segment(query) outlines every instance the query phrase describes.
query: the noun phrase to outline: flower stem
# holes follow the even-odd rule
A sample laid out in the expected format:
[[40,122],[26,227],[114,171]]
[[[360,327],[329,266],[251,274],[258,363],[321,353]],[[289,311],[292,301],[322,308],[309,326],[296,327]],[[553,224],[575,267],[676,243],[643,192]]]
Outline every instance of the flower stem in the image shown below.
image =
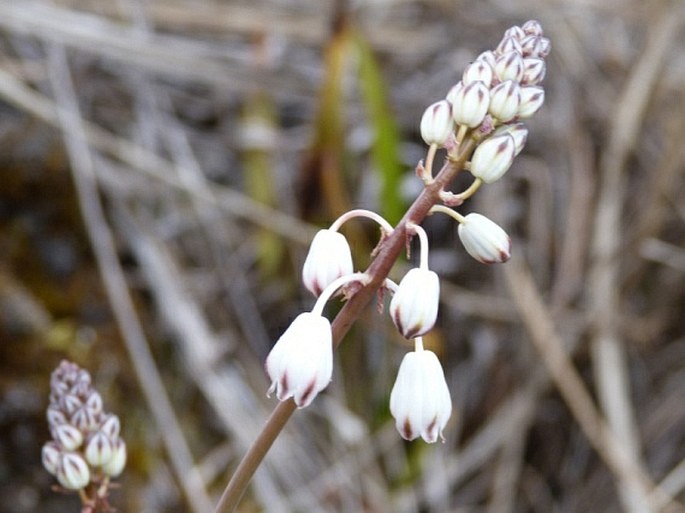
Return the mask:
[[467,221],[463,216],[451,208],[447,207],[443,205],[435,205],[430,209],[430,213],[443,213],[451,217],[457,221],[461,224]]
[[419,238],[420,244],[420,252],[419,267],[422,269],[428,269],[428,240],[427,235],[424,229],[416,223],[411,222],[407,224],[407,228],[411,234],[412,231],[417,234]]
[[318,298],[311,312],[318,315],[322,315],[325,305],[332,295],[341,287],[348,283],[357,281],[365,285],[367,282],[367,278],[365,274],[360,272],[356,272],[348,275],[341,276],[328,285],[322,292]]
[[330,226],[330,230],[337,232],[344,222],[355,217],[367,217],[377,222],[388,235],[393,231],[393,228],[387,220],[375,212],[364,209],[355,209],[347,212],[342,215]]
[[[348,300],[333,321],[331,325],[334,349],[338,347],[342,339],[370,302],[379,288],[384,284],[393,265],[404,249],[408,223],[418,224],[428,215],[434,205],[440,201],[440,193],[454,178],[463,167],[476,145],[476,141],[470,138],[462,144],[456,157],[446,162],[432,183],[427,185],[389,236],[381,242],[378,253],[365,272],[369,281]],[[291,399],[277,405],[261,431],[243,458],[228,484],[216,508],[215,513],[233,513],[249,484],[251,478],[276,438],[279,434],[296,408],[295,402]]]

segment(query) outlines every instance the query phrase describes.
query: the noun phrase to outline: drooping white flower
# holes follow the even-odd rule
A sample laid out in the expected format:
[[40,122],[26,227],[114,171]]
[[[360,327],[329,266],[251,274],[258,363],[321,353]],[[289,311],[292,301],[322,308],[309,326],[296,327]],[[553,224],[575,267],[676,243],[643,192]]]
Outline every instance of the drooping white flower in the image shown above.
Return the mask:
[[441,365],[436,355],[431,351],[420,348],[405,355],[399,369],[398,375],[390,396],[390,410],[395,420],[397,429],[403,438],[411,441],[421,436],[427,443],[432,443],[443,437],[442,432],[450,417],[452,408],[451,398]]
[[308,406],[318,393],[325,388],[331,381],[333,362],[332,336],[330,322],[323,316],[310,312],[304,312],[297,317],[274,345],[266,360],[266,370],[271,380],[269,394],[275,391],[278,399],[283,401],[292,397],[299,408]]
[[339,277],[353,273],[353,263],[349,245],[345,237],[339,232],[327,229],[318,231],[310,246],[303,268],[302,277],[305,287],[318,297],[325,288]]
[[60,447],[55,441],[51,441],[44,444],[42,448],[41,456],[43,465],[48,472],[53,475],[56,475],[60,462]]
[[392,320],[402,335],[407,339],[420,336],[432,329],[436,321],[439,302],[439,279],[436,273],[426,268],[419,267],[409,270],[401,281],[391,301],[389,310]]
[[511,255],[511,240],[504,230],[495,223],[483,215],[476,213],[469,213],[460,224],[458,230],[458,234],[467,252],[474,258],[483,263],[502,263],[508,260]]

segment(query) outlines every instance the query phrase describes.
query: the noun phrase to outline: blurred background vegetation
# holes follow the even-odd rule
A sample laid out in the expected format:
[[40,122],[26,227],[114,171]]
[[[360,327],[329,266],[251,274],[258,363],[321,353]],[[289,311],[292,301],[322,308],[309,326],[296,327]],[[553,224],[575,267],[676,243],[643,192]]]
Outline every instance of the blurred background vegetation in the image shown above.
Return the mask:
[[[545,83],[547,103],[529,123],[529,142],[504,180],[481,191],[459,210],[482,212],[513,235],[515,258],[503,266],[482,266],[465,255],[452,220],[428,218],[432,266],[442,277],[442,301],[438,328],[426,341],[441,357],[456,407],[443,444],[404,443],[395,430],[386,405],[398,364],[407,348],[388,320],[371,308],[341,346],[331,387],[307,410],[298,412],[256,476],[241,512],[657,512],[647,495],[657,484],[662,496],[685,499],[685,221],[684,195],[685,72],[684,3],[678,0],[522,0],[214,1],[194,0],[4,0],[0,6],[0,513],[78,511],[78,499],[51,491],[53,479],[40,465],[40,447],[49,436],[45,419],[50,371],[65,357],[89,369],[108,409],[121,416],[130,462],[111,500],[120,512],[208,511],[272,407],[262,363],[270,347],[295,315],[313,303],[298,278],[311,234],[351,207],[371,208],[396,221],[421,187],[412,170],[426,150],[417,132],[423,108],[444,96],[470,60],[498,43],[504,29],[532,18],[540,20],[553,44]],[[379,232],[363,221],[347,227],[360,269],[365,267]],[[613,443],[631,457],[626,472],[611,463]]]

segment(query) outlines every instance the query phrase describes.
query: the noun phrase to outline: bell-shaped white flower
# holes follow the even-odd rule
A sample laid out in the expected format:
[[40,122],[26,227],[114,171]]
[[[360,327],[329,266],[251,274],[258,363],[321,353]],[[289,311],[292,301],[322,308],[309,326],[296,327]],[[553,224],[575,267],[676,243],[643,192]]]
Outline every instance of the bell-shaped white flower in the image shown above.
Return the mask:
[[72,451],[78,449],[81,445],[83,441],[83,435],[80,430],[70,424],[61,424],[53,427],[52,431],[53,439],[60,444],[62,448],[68,451]]
[[403,438],[411,441],[421,436],[427,443],[433,443],[440,438],[444,440],[442,432],[450,417],[452,406],[450,394],[441,365],[436,355],[430,351],[420,348],[405,355],[399,369],[398,375],[390,396],[390,410],[395,420],[397,429]]
[[475,213],[471,213],[465,216],[458,229],[458,234],[467,252],[474,258],[483,263],[502,263],[508,260],[511,255],[511,240],[505,231],[495,223],[483,215]]
[[312,241],[303,268],[302,277],[305,287],[318,297],[325,288],[339,277],[353,273],[353,263],[350,248],[345,236],[336,231],[324,229],[319,231]]
[[441,100],[430,105],[425,111],[422,117],[420,125],[420,130],[422,138],[428,145],[435,144],[439,146],[444,145],[453,131],[452,110],[451,104],[445,100]]
[[480,144],[474,152],[471,162],[470,171],[473,176],[480,179],[486,183],[492,183],[501,178],[511,166],[516,155],[516,144],[513,136],[507,133],[502,133],[504,134],[492,136]]
[[323,316],[310,312],[299,314],[278,340],[266,359],[266,370],[271,380],[269,394],[275,391],[278,399],[283,401],[292,397],[299,408],[308,406],[318,393],[325,388],[331,380],[333,364],[332,334],[330,322]]
[[439,302],[439,279],[436,273],[426,268],[419,267],[409,270],[401,281],[391,301],[389,310],[392,320],[402,335],[407,339],[420,336],[432,329],[436,321]]

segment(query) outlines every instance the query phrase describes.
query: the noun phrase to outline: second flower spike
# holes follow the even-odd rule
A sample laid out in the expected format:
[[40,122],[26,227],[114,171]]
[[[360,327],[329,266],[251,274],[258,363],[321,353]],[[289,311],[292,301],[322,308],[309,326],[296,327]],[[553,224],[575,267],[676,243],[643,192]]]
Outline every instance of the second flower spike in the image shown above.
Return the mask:
[[439,302],[439,279],[436,273],[424,268],[414,268],[409,271],[400,282],[399,286],[392,299],[389,310],[393,321],[402,335],[408,339],[420,336],[432,329],[436,321]]

